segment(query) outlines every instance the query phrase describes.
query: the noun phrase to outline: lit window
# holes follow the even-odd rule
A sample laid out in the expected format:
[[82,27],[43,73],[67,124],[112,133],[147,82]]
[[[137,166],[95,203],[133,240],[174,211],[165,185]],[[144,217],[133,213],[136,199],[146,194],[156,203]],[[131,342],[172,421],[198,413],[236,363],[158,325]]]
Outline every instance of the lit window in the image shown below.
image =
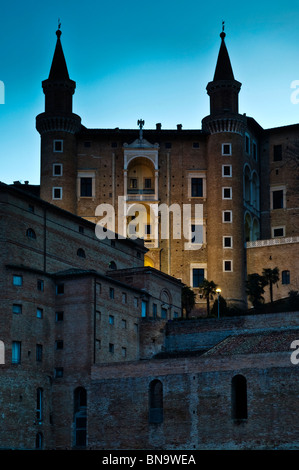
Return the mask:
[[42,293],[44,290],[44,281],[42,280],[37,280],[37,290],[41,291]]
[[109,323],[110,325],[114,325],[114,316],[113,315],[109,315]]
[[109,291],[109,295],[110,299],[114,299],[114,288],[110,288]]
[[43,390],[42,388],[38,388],[37,390],[36,411],[36,418],[38,422],[41,422],[43,418]]
[[147,301],[142,300],[142,308],[141,315],[143,318],[147,316]]
[[113,343],[109,343],[109,351],[110,353],[114,353],[114,344]]

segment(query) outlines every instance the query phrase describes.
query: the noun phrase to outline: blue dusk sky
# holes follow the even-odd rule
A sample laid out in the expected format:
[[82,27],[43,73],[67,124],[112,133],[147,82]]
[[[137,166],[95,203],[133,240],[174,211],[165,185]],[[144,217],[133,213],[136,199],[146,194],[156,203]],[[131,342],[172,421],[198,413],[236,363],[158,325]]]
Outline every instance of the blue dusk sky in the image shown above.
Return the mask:
[[61,39],[70,77],[77,83],[73,111],[81,116],[83,125],[92,128],[137,128],[137,119],[145,119],[145,130],[155,128],[156,123],[162,123],[162,129],[175,129],[177,124],[182,124],[184,129],[201,129],[201,121],[209,112],[209,101],[205,86],[213,79],[220,43],[221,23],[225,21],[226,42],[236,79],[242,83],[239,99],[239,111],[253,117],[265,128],[282,126],[299,122],[299,105],[291,100],[293,82],[299,79],[299,1],[278,2],[255,0],[250,2],[224,1],[203,2],[198,0],[104,1],[53,0],[49,2],[23,1],[1,2],[0,56],[0,79],[4,86],[4,105],[0,95],[0,154],[1,162],[0,181],[10,184],[15,180],[40,184],[40,137],[35,128],[35,116],[44,111],[44,97],[40,82],[48,77],[56,42],[56,29],[60,17],[62,34]]

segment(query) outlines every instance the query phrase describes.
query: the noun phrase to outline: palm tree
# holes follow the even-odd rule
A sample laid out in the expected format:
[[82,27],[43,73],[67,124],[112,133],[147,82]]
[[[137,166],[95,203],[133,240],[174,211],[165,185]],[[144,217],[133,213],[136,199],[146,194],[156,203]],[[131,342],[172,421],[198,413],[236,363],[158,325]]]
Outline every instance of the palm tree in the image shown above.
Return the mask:
[[202,283],[199,286],[199,288],[204,297],[207,301],[207,316],[209,316],[210,312],[210,299],[213,299],[213,295],[217,294],[216,293],[216,289],[217,285],[212,281],[207,281],[209,280],[204,279]]
[[278,282],[279,278],[279,270],[276,266],[274,269],[267,268],[263,270],[263,276],[265,280],[265,285],[268,285],[269,283],[270,293],[270,302],[273,303],[273,284],[275,284]]
[[246,282],[246,292],[254,308],[260,308],[264,302],[264,299],[262,295],[264,292],[264,288],[266,284],[266,281],[264,277],[259,274],[255,273],[253,273],[248,275]]
[[193,290],[189,287],[185,285],[184,286],[182,290],[182,309],[184,309],[186,314],[186,318],[188,318],[190,313],[194,307],[195,303],[195,294]]

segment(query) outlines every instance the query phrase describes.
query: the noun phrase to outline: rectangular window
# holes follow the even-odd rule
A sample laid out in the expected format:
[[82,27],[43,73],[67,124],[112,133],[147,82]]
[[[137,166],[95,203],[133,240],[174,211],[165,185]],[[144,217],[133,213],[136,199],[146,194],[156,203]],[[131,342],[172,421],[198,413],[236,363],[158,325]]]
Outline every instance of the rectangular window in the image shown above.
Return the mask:
[[17,341],[13,341],[12,344],[12,362],[13,364],[17,364],[21,362],[21,342]]
[[92,178],[90,177],[81,177],[80,182],[80,196],[83,197],[92,197]]
[[191,197],[203,197],[203,178],[191,178]]
[[163,319],[167,319],[167,309],[162,307],[161,310],[161,318]]
[[109,343],[109,351],[110,353],[114,353],[114,344],[113,343]]
[[142,308],[141,315],[142,317],[146,317],[147,315],[147,301],[142,300]]
[[37,362],[41,362],[42,360],[42,356],[43,348],[41,344],[36,344],[36,360]]
[[39,318],[43,318],[43,309],[39,308],[37,308],[36,311],[36,317]]
[[130,178],[129,183],[129,188],[132,189],[137,189],[138,187],[138,182],[137,178]]
[[134,297],[134,307],[136,307],[137,309],[138,305],[138,298],[136,297]]
[[193,279],[192,286],[195,287],[195,288],[200,286],[204,279],[204,269],[202,268],[193,268],[192,271],[192,281]]
[[43,418],[42,413],[43,409],[43,390],[40,388],[38,388],[37,391],[37,397],[36,414],[36,419],[40,422],[41,422]]
[[22,276],[18,275],[13,275],[13,285],[16,286],[22,286],[23,282],[23,280]]
[[222,165],[222,177],[231,177],[232,175],[232,166],[230,165]]
[[64,284],[57,284],[56,287],[56,294],[59,295],[64,294]]
[[279,209],[284,207],[284,191],[282,190],[273,190],[272,193],[272,208],[275,209]]
[[272,230],[273,236],[274,238],[279,237],[284,237],[285,233],[285,228],[283,227],[274,227]]
[[179,313],[175,311],[173,317],[174,318],[179,318]]
[[114,316],[113,315],[109,315],[109,323],[110,325],[114,325]]
[[63,348],[63,340],[56,340],[55,343],[55,349],[58,350],[62,350]]
[[62,378],[63,376],[63,367],[56,367],[54,370],[54,377],[57,378]]
[[153,303],[153,318],[157,318],[157,304]]
[[98,340],[97,338],[96,343],[96,349],[99,350],[101,349],[101,340]]
[[53,151],[56,152],[63,152],[63,140],[54,140],[53,143]]
[[122,347],[122,357],[126,357],[127,353],[127,351],[125,347]]
[[122,293],[122,303],[125,304],[127,303],[127,294],[126,293]]
[[12,310],[14,314],[22,314],[22,305],[20,304],[13,304]]
[[201,224],[197,225],[198,224],[192,224],[191,227],[191,243],[194,244],[202,244],[203,242],[203,227]]
[[110,299],[114,299],[114,288],[110,288],[109,291],[109,295]]
[[125,329],[127,328],[127,323],[125,319],[122,319],[121,324],[122,328]]
[[55,320],[56,322],[60,322],[63,321],[64,316],[64,312],[62,311],[58,311],[60,312],[55,312]]
[[252,152],[254,160],[258,161],[257,160],[257,146],[255,142],[253,142],[252,145]]
[[232,147],[230,143],[223,143],[222,146],[222,155],[225,156],[231,156],[232,154]]
[[230,187],[223,187],[222,190],[222,199],[232,199],[232,188]]
[[145,229],[145,235],[150,235],[151,233],[151,224],[145,224],[144,231]]
[[63,165],[59,163],[60,164],[57,163],[53,164],[53,176],[62,176],[63,172]]
[[281,161],[282,159],[282,145],[274,145],[273,148],[273,161]]
[[224,260],[223,263],[223,271],[226,272],[232,272],[232,260]]
[[230,211],[223,211],[222,216],[223,214],[223,222],[226,223],[231,223],[232,221],[232,211],[228,210]]
[[289,270],[286,270],[282,271],[282,284],[290,284],[290,272]]
[[245,134],[245,150],[248,155],[250,152],[250,138],[248,134]]
[[37,290],[43,292],[44,290],[44,281],[42,280],[37,280]]
[[224,236],[223,239],[223,247],[226,248],[232,248],[232,236]]
[[152,179],[150,178],[145,178],[144,181],[144,188],[147,189],[151,189],[152,187]]
[[53,187],[52,190],[52,199],[55,200],[61,200],[62,198],[62,188],[60,187]]

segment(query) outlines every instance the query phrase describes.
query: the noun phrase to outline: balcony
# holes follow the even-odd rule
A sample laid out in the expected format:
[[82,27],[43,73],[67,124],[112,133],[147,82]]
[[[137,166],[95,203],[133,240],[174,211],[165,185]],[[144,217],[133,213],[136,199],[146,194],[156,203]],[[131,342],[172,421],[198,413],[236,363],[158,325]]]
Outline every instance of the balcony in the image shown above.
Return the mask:
[[128,189],[127,192],[127,200],[136,201],[155,201],[158,199],[155,194],[155,190],[153,189],[139,189],[135,188],[133,189]]

